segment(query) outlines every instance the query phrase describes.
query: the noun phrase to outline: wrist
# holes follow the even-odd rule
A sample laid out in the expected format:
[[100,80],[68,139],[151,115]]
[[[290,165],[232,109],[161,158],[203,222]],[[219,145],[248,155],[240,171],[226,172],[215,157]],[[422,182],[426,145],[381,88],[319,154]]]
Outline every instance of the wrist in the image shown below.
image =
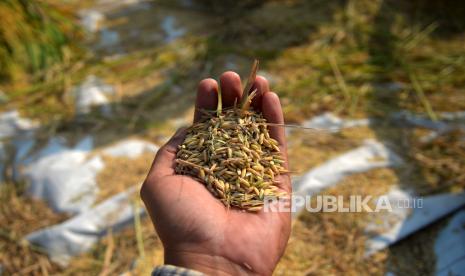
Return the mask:
[[165,250],[164,259],[165,264],[169,264],[194,270],[204,273],[207,275],[249,275],[254,273],[248,269],[246,264],[238,264],[231,261],[224,257],[195,252],[177,251],[171,251]]

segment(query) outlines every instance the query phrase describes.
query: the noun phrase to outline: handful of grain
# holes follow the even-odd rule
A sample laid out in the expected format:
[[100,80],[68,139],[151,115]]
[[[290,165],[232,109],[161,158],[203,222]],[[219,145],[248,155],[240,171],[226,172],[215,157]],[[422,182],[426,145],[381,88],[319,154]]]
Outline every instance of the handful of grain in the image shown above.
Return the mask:
[[244,96],[239,107],[235,104],[233,108],[222,110],[220,92],[218,96],[218,108],[215,112],[203,111],[203,118],[189,128],[184,143],[178,147],[176,173],[192,176],[206,185],[207,189],[227,206],[232,206],[251,211],[257,211],[261,209],[266,198],[281,196],[286,193],[277,191],[275,176],[287,172],[282,165],[284,161],[276,140],[270,137],[265,118],[259,113],[249,109],[251,101],[257,91],[248,94],[255,77],[258,64],[256,60],[246,86]]

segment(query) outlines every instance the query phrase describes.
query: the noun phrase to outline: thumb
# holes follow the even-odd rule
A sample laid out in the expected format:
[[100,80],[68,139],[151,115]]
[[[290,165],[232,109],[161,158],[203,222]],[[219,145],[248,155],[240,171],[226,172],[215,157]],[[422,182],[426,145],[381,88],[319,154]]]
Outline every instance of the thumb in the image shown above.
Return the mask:
[[179,145],[181,145],[184,140],[186,133],[187,128],[184,127],[177,130],[176,132],[166,144],[159,149],[155,157],[150,170],[149,175],[155,174],[159,177],[162,176],[173,175],[174,173],[176,153]]

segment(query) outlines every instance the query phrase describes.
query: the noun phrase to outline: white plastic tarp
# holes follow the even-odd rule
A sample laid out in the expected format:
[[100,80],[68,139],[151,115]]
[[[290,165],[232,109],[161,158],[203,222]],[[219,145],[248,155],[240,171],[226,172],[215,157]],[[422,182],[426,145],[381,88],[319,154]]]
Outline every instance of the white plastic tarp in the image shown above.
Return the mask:
[[154,153],[159,149],[155,144],[140,140],[136,139],[128,139],[119,142],[115,144],[104,149],[103,152],[106,156],[107,155],[114,157],[122,157],[135,158],[139,156],[145,152],[150,152]]
[[26,165],[22,174],[22,177],[27,180],[29,185],[28,194],[33,197],[45,200],[54,211],[61,212],[77,213],[87,209],[94,203],[98,190],[96,182],[96,177],[99,171],[105,167],[103,161],[99,155],[89,159],[88,156],[93,147],[92,137],[86,137],[73,148],[68,148],[62,139],[56,137],[51,139],[46,147],[40,151],[34,159],[25,161]]
[[[376,141],[368,140],[363,145],[342,155],[330,160],[323,164],[313,169],[301,177],[293,183],[293,194],[300,196],[310,196],[317,193],[323,189],[330,187],[336,184],[346,176],[351,174],[365,172],[377,168],[396,166],[400,165],[402,161],[400,157],[384,145]],[[300,210],[305,206],[297,206],[296,210]]]
[[99,106],[102,114],[107,115],[111,114],[111,107],[108,105],[109,101],[108,96],[113,96],[116,92],[113,86],[107,84],[97,77],[93,75],[89,75],[86,79],[82,84],[74,88],[72,93],[75,100],[75,108],[77,114],[85,114],[90,112],[92,107]]
[[[135,187],[112,197],[97,205],[93,206],[97,189],[95,178],[96,174],[88,178],[82,178],[76,174],[86,167],[81,164],[78,170],[68,173],[72,175],[73,180],[63,180],[66,171],[72,168],[66,168],[59,174],[53,172],[48,179],[32,179],[40,182],[39,183],[32,181],[31,186],[39,186],[34,188],[39,190],[47,185],[51,193],[47,194],[41,193],[42,198],[48,201],[61,202],[60,197],[69,198],[82,191],[62,190],[74,192],[70,194],[66,194],[57,198],[56,194],[62,191],[58,184],[62,181],[74,184],[78,187],[84,187],[86,183],[76,183],[76,181],[88,181],[90,194],[86,196],[92,200],[83,201],[80,197],[77,201],[80,205],[79,214],[62,223],[39,230],[28,235],[27,240],[43,248],[53,260],[65,266],[71,257],[89,250],[96,241],[105,234],[108,229],[116,230],[132,221],[135,214],[143,214],[143,209],[138,207],[136,211],[132,204],[138,200],[137,188]],[[136,139],[126,139],[109,146],[95,153],[92,159],[101,158],[99,154],[122,157],[134,158],[145,152],[156,152],[159,147],[149,142]],[[54,167],[55,161],[48,165],[48,160],[60,159],[56,155],[60,156],[64,154],[70,155],[66,158],[71,161],[73,157],[80,160],[82,152],[74,152],[75,148],[84,149],[92,149],[91,143],[83,141],[76,147],[70,150],[66,148],[57,149],[61,143],[55,142],[50,144],[58,146],[48,146],[42,151],[47,158],[41,161],[31,162],[42,171],[46,171],[48,167]],[[73,202],[66,202],[60,210],[68,210],[76,204]],[[39,166],[41,162],[45,165]]]
[[34,130],[38,125],[30,120],[22,118],[17,110],[13,110],[6,112],[0,114],[0,139],[8,138],[16,136],[28,131]]
[[[393,211],[386,213],[386,218],[382,221],[389,222],[393,222],[384,229],[381,234],[375,236],[367,241],[366,246],[366,255],[368,256],[393,244],[401,240],[411,234],[434,222],[452,212],[465,205],[465,193],[457,194],[441,194],[418,198],[405,191],[398,189],[393,189],[387,195]],[[413,205],[405,206],[406,202],[415,203],[413,202],[421,203],[421,206],[417,206],[413,209]],[[367,231],[370,231],[377,226],[373,224],[368,226]]]
[[137,188],[135,187],[112,197],[92,208],[62,223],[31,233],[25,238],[30,242],[40,247],[47,252],[52,260],[62,265],[67,265],[71,257],[81,254],[91,249],[98,239],[105,235],[109,229],[117,230],[126,225],[132,223],[135,214],[142,215],[144,211],[140,204],[136,204]]
[[456,275],[460,275],[465,272],[465,210],[461,210],[452,217],[445,228],[441,230],[436,239],[434,249],[436,257],[436,275],[441,276]]
[[10,139],[14,138],[14,143],[18,143],[23,140],[27,137],[33,136],[34,132],[38,126],[38,124],[27,119],[21,117],[18,111],[14,110],[6,112],[0,114],[0,185],[3,181],[3,175],[6,164],[8,160],[7,151],[7,145]]
[[46,147],[41,150],[36,154],[20,162],[24,169],[19,171],[20,178],[24,179],[28,182],[29,186],[28,192],[31,196],[45,200],[55,211],[59,212],[78,213],[86,210],[94,204],[99,190],[96,180],[98,173],[103,169],[105,165],[100,153],[107,155],[134,158],[145,152],[156,152],[157,146],[149,142],[136,139],[131,139],[123,140],[96,152],[93,148],[93,137],[87,136],[74,147],[67,147],[65,138],[55,137],[50,140]]
[[309,120],[302,123],[302,126],[309,128],[320,130],[326,130],[332,132],[336,132],[346,128],[365,126],[369,125],[373,121],[370,119],[343,119],[334,115],[333,113],[328,112],[323,114],[316,116]]
[[[427,117],[412,113],[408,111],[403,111],[392,114],[392,119],[400,121],[414,126],[421,127],[441,132],[443,132],[455,127],[453,121],[461,121],[465,119],[465,111],[455,112],[444,112],[436,114],[440,120],[433,120]],[[459,124],[458,127],[465,128],[464,124]]]
[[34,133],[28,133],[28,135],[23,135],[14,139],[11,143],[15,151],[13,161],[13,180],[17,181],[21,180],[21,172],[22,168],[25,164],[28,159],[29,155],[34,147],[36,143],[36,139]]
[[[453,112],[442,112],[436,114],[440,120],[435,121],[425,116],[413,113],[405,110],[400,112],[392,113],[391,118],[398,122],[420,127],[422,127],[438,131],[442,131],[446,130],[452,126],[452,121],[463,120],[465,119],[465,111]],[[367,126],[375,123],[377,121],[373,118],[355,119],[345,119],[337,116],[330,112],[326,112],[302,123],[302,126],[319,130],[324,130],[332,132],[337,132],[345,128],[350,128],[354,127]]]
[[185,29],[178,26],[177,26],[176,22],[176,18],[174,16],[168,15],[163,20],[161,24],[161,28],[165,34],[165,42],[169,43],[184,35],[185,35],[186,31]]
[[88,9],[90,10],[82,10],[78,13],[80,18],[80,22],[82,26],[86,31],[90,33],[94,33],[98,31],[100,29],[102,22],[105,18],[105,15],[100,12],[101,11],[94,10]]

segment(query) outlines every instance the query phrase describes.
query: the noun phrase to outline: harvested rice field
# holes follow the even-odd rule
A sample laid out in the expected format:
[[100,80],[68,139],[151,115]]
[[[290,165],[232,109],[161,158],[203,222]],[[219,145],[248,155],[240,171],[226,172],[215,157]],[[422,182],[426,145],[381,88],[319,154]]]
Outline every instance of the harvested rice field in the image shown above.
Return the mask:
[[[460,275],[465,266],[463,249],[455,247],[465,240],[464,222],[465,190],[465,5],[456,1],[357,1],[249,0],[240,2],[143,0],[139,1],[25,1],[9,0],[0,3],[0,180],[0,275],[144,275],[163,262],[163,247],[139,197],[139,188],[151,166],[155,153],[181,127],[192,126],[197,85],[204,77],[217,79],[224,71],[235,71],[241,76],[244,87],[254,58],[260,60],[259,75],[268,79],[271,90],[279,95],[284,113],[287,151],[294,196],[308,196],[309,206],[317,206],[319,198],[371,197],[366,205],[374,210],[383,199],[390,199],[394,210],[375,212],[311,212],[303,206],[292,214],[292,232],[285,252],[273,275]],[[351,208],[351,203],[344,200],[338,208]]]

